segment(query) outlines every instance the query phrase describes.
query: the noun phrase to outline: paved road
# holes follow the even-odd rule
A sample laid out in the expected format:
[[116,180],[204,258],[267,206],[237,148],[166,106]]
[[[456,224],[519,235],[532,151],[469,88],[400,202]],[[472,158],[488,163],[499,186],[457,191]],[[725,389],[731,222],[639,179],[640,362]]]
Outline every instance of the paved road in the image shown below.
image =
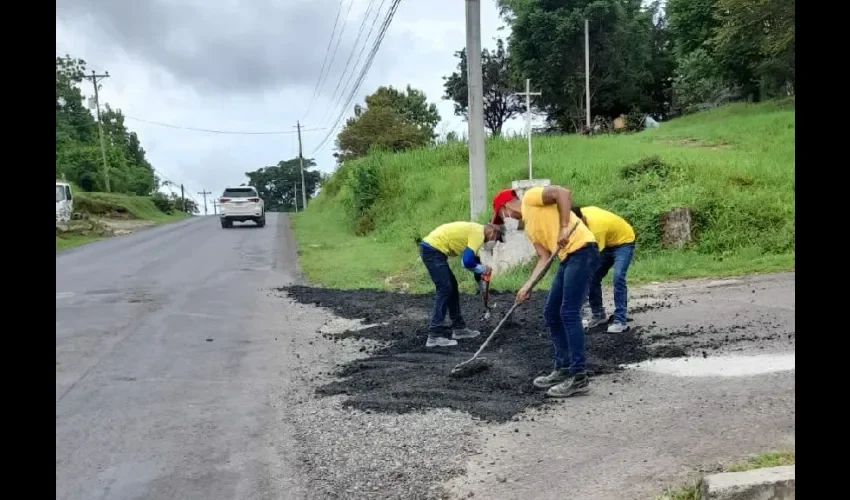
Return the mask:
[[292,310],[267,294],[267,287],[285,285],[294,279],[286,216],[269,214],[267,227],[259,229],[249,224],[222,231],[216,217],[202,217],[100,242],[56,255],[56,499],[225,499],[304,498],[291,426],[282,415],[281,407],[292,380],[289,368],[294,360],[283,348],[285,337],[304,333],[289,322]]
[[[681,377],[663,370],[634,370],[596,378],[591,395],[562,402],[554,411],[529,413],[523,421],[502,425],[483,424],[462,413],[440,410],[399,416],[347,411],[337,398],[316,397],[314,390],[340,362],[361,356],[362,345],[355,341],[327,342],[319,331],[344,330],[350,322],[334,320],[327,311],[296,303],[268,290],[297,280],[287,218],[270,213],[267,227],[222,230],[214,217],[199,218],[108,240],[57,254],[56,304],[56,499],[387,499],[478,498],[547,500],[567,497],[594,500],[651,498],[665,486],[683,480],[689,472],[751,453],[795,446],[795,390],[793,369],[742,376]],[[722,360],[721,354],[794,353],[794,274],[784,274],[733,281],[693,281],[635,288],[631,307],[664,302],[670,305],[635,314],[635,324],[651,325],[660,342],[676,341],[710,353],[706,360]],[[728,337],[743,339],[719,347]],[[746,366],[763,364],[751,357]]]

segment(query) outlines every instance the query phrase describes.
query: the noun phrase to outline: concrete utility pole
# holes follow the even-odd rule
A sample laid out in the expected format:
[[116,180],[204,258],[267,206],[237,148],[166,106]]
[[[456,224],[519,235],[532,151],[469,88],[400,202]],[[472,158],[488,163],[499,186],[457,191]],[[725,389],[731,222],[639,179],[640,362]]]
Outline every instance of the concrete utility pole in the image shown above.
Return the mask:
[[590,104],[591,100],[590,93],[590,71],[589,38],[589,23],[588,19],[585,19],[585,74],[586,96],[586,125],[589,131],[591,124],[591,111]]
[[302,141],[301,136],[300,121],[297,122],[298,134],[299,151],[300,171],[301,178],[302,200],[302,210],[306,205],[306,192],[304,172],[303,157]]
[[487,180],[485,160],[485,137],[483,99],[483,85],[481,59],[481,28],[480,24],[481,12],[480,0],[466,0],[466,43],[468,90],[468,142],[470,186],[470,214],[473,221],[486,209],[487,185]]
[[100,109],[99,106],[99,88],[98,81],[109,77],[108,71],[102,75],[98,75],[93,69],[91,75],[83,75],[83,78],[91,80],[94,88],[94,97],[99,131],[100,147],[102,155],[103,167],[103,171],[105,186],[107,192],[111,192],[108,165],[106,155],[104,134],[103,129]]
[[185,198],[184,185],[182,184],[180,185],[181,189],[181,195],[182,205],[182,209],[185,214],[186,211],[186,203]]
[[208,214],[207,206],[207,202],[206,195],[211,194],[213,194],[209,191],[202,191],[197,193],[203,195],[204,205],[204,215]]
[[528,159],[529,180],[533,179],[532,170],[532,130],[531,123],[532,119],[531,114],[531,106],[530,97],[534,95],[535,97],[541,95],[541,92],[530,92],[530,79],[526,79],[526,85],[525,92],[520,95],[525,95],[526,105],[526,132],[528,143]]
[[297,201],[297,183],[294,183],[293,188],[294,188],[294,192],[293,199],[294,209],[296,213],[298,212]]

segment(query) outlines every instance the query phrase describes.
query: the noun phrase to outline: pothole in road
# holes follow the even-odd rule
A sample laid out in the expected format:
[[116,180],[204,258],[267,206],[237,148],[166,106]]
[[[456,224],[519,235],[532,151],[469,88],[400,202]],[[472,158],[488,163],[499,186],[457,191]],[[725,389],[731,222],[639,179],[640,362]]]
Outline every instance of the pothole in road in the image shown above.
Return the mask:
[[[517,309],[483,355],[492,361],[490,369],[465,378],[449,377],[452,367],[472,356],[506,311],[495,311],[489,322],[481,320],[484,310],[479,297],[466,295],[460,299],[468,327],[481,331],[480,337],[460,341],[458,347],[425,349],[427,335],[425,311],[430,309],[433,297],[429,295],[417,295],[368,290],[334,290],[310,287],[294,286],[280,289],[298,302],[330,309],[341,319],[324,325],[324,337],[336,343],[350,339],[375,341],[364,357],[338,365],[336,373],[338,379],[317,388],[319,395],[345,395],[348,407],[386,413],[402,413],[433,408],[447,408],[463,411],[481,419],[498,422],[508,421],[527,408],[542,405],[546,396],[531,385],[532,378],[551,371],[551,343],[540,312],[547,292],[536,292],[528,303]],[[651,334],[657,329],[650,326],[638,326],[623,334],[608,334],[602,329],[588,331],[586,339],[589,370],[595,375],[611,373],[651,358],[684,356],[688,352],[676,342],[694,335],[688,332],[673,332],[660,338]],[[490,299],[495,302],[512,303],[513,294],[494,293]],[[721,334],[716,342],[721,345],[737,342],[737,337]],[[645,306],[647,310],[670,306],[660,302]]]

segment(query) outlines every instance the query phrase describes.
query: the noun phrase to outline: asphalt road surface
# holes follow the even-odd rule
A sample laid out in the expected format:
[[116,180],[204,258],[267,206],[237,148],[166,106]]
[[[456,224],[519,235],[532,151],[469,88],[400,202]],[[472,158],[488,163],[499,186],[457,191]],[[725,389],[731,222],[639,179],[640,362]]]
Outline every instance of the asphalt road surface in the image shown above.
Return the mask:
[[56,255],[56,499],[226,499],[303,498],[291,428],[280,416],[281,404],[291,382],[291,355],[282,349],[285,335],[304,333],[289,321],[289,309],[267,295],[267,288],[287,284],[294,278],[285,216],[269,214],[266,228],[256,228],[249,223],[223,231],[215,217],[201,217],[87,245]]
[[[634,314],[635,324],[653,325],[660,342],[682,342],[697,355],[687,367],[651,366],[596,378],[591,395],[562,402],[547,411],[531,411],[518,422],[495,425],[475,420],[465,413],[443,410],[395,415],[347,410],[341,397],[317,397],[315,389],[338,364],[364,355],[360,341],[329,342],[322,335],[352,328],[352,321],[337,319],[324,309],[298,304],[272,289],[299,280],[287,217],[269,213],[267,226],[221,229],[215,217],[203,217],[107,240],[56,254],[56,499],[81,499],[395,499],[478,498],[539,500],[569,497],[590,500],[651,498],[665,487],[746,454],[795,446],[794,328],[794,273],[727,281],[703,280],[634,288],[632,306],[666,301],[672,305]],[[742,362],[724,361],[723,355],[750,356],[768,353],[780,358],[747,358]],[[725,366],[725,371],[699,364],[714,360]],[[735,373],[743,365],[751,372]]]

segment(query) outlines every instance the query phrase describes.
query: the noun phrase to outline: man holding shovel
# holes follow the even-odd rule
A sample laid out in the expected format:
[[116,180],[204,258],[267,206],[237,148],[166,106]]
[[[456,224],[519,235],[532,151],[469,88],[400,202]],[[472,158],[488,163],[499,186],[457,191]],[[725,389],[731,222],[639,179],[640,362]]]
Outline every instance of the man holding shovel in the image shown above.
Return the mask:
[[[477,278],[483,275],[488,276],[491,270],[479,262],[478,253],[485,242],[494,241],[503,241],[504,235],[502,228],[493,224],[484,225],[472,222],[459,221],[441,225],[420,241],[420,255],[435,286],[436,293],[429,324],[429,335],[425,347],[447,347],[457,345],[457,339],[474,338],[481,333],[467,328],[461,313],[458,286],[456,279],[448,264],[448,257],[460,255],[463,267],[475,274]],[[452,323],[448,329],[443,325],[447,311]],[[452,331],[452,338],[448,338],[448,330]]]
[[529,298],[529,292],[535,277],[544,269],[552,253],[556,252],[560,262],[544,306],[544,318],[550,333],[553,346],[554,370],[548,375],[535,378],[533,383],[536,387],[546,389],[550,397],[566,397],[586,392],[590,389],[586,370],[585,333],[581,318],[581,309],[588,292],[590,277],[599,264],[599,253],[595,237],[582,221],[571,213],[572,202],[571,191],[560,186],[532,187],[519,199],[513,189],[499,191],[493,199],[494,224],[502,224],[505,218],[511,218],[522,222],[526,235],[533,245],[538,257],[538,262],[529,280],[517,293],[517,302],[523,302]]

